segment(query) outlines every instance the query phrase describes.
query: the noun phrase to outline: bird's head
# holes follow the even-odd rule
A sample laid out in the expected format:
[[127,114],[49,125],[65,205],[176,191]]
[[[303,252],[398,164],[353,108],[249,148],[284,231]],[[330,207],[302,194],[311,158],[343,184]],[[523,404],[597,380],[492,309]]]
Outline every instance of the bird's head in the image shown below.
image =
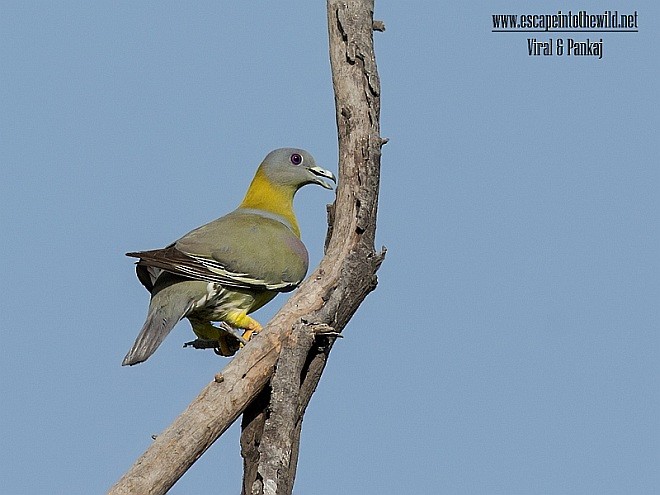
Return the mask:
[[259,170],[272,184],[279,186],[290,187],[296,190],[307,184],[317,184],[327,189],[333,189],[332,185],[322,178],[329,179],[336,183],[336,179],[333,173],[316,165],[315,161],[311,154],[305,150],[294,148],[281,148],[273,151],[268,154],[260,165]]

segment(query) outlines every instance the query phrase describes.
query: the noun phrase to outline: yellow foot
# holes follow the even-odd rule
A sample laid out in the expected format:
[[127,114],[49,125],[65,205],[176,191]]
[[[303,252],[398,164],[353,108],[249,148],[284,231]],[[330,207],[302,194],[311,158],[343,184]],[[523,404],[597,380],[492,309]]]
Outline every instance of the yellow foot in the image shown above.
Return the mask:
[[250,341],[253,336],[258,334],[261,330],[261,326],[257,329],[251,329],[247,330],[243,333],[242,338],[246,341]]
[[[262,330],[262,326],[255,320],[242,311],[234,311],[236,312],[231,312],[226,316],[225,321],[233,327],[243,329],[245,330],[242,337],[245,341],[249,341],[253,336],[257,334]],[[244,343],[241,343],[241,347],[243,347]]]
[[[232,329],[229,325],[225,323],[218,327],[211,324],[211,322],[193,319],[190,319],[192,326],[194,332],[203,343],[203,347],[199,346],[198,348],[213,348],[216,354],[229,357],[234,355],[240,349],[240,332],[232,333]],[[213,342],[216,345],[208,345]]]
[[[232,356],[250,340],[251,338],[262,330],[262,326],[255,320],[250,317],[243,311],[236,310],[228,314],[218,327],[211,324],[211,322],[189,318],[191,322],[194,332],[201,340],[217,342],[217,346],[214,347],[214,352],[219,355],[226,356]],[[242,335],[240,333],[241,329],[244,331]]]

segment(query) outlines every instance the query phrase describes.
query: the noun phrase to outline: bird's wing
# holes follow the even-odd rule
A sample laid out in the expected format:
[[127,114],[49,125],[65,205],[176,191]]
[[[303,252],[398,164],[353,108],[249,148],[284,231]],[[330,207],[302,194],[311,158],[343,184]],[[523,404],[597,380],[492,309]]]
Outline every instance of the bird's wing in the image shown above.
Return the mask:
[[258,215],[235,212],[192,231],[175,243],[163,249],[126,254],[141,259],[137,264],[158,268],[183,277],[217,283],[229,287],[248,289],[262,289],[286,292],[298,286],[307,272],[308,256],[305,247],[287,226],[276,220]]
[[[138,276],[147,289],[152,288],[160,270],[191,279],[217,283],[230,287],[247,289],[252,288],[269,288],[264,284],[258,285],[249,285],[237,279],[233,279],[229,274],[218,273],[210,269],[207,262],[202,258],[189,255],[177,249],[175,243],[163,249],[126,253],[127,256],[138,258]],[[152,273],[157,274],[152,277]]]

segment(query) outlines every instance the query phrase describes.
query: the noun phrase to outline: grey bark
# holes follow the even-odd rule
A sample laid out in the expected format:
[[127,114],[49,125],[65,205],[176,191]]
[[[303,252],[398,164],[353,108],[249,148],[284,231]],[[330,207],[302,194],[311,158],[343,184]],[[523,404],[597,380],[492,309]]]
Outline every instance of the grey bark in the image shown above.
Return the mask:
[[[379,136],[380,89],[374,54],[372,30],[384,31],[384,23],[373,20],[373,1],[345,1],[327,0],[331,63],[335,93],[340,154],[340,185],[336,205],[329,209],[329,227],[326,258],[334,259],[342,265],[337,285],[327,297],[327,304],[311,315],[312,321],[322,321],[335,334],[341,331],[364,298],[376,285],[375,274],[385,253],[376,254],[374,247],[379,178],[380,147],[385,143]],[[243,495],[291,495],[295,477],[301,429],[304,412],[318,383],[335,339],[333,335],[315,339],[302,324],[295,329],[282,350],[271,383],[272,395],[263,397],[244,417],[241,443],[244,462]]]
[[261,493],[291,493],[298,454],[298,445],[303,414],[321,375],[336,332],[343,329],[364,299],[377,286],[376,272],[384,257],[384,252],[377,253],[374,248],[382,139],[379,134],[380,91],[373,50],[373,0],[328,0],[330,52],[335,98],[340,153],[339,182],[335,204],[329,208],[329,228],[325,256],[317,268],[259,334],[249,342],[201,392],[198,396],[155,440],[110,490],[109,494],[164,494],[244,411],[242,451],[255,457],[246,466],[255,477],[252,481],[245,477],[250,490],[261,485]]

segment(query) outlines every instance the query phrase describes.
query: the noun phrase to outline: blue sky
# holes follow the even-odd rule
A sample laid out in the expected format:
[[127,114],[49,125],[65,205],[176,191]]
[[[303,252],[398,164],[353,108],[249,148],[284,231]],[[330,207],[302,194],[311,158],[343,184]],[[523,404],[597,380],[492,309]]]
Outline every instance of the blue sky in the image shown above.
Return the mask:
[[[368,297],[334,348],[327,369],[306,415],[295,494],[643,494],[659,492],[658,363],[659,141],[658,7],[652,2],[550,5],[546,2],[417,2],[379,2],[375,10],[388,32],[374,34],[382,86],[382,135],[391,139],[384,149],[377,242],[389,248],[377,291]],[[181,348],[193,335],[183,321],[147,363],[127,369],[119,365],[143,322],[149,300],[124,252],[159,247],[237,206],[259,161],[274,147],[297,146],[311,150],[319,164],[336,171],[337,149],[324,5],[300,0],[269,5],[253,2],[0,2],[0,198],[0,249],[6,264],[2,282],[1,434],[0,475],[3,494],[104,493],[226,362],[212,353]],[[528,57],[526,33],[491,33],[491,13],[543,13],[584,9],[639,10],[639,33],[604,34],[604,58]],[[237,427],[232,427],[171,490],[171,494],[238,494],[241,474]],[[319,262],[325,232],[325,208],[333,193],[309,186],[298,194],[296,206],[313,265]],[[281,296],[255,316],[266,323],[286,298]]]

